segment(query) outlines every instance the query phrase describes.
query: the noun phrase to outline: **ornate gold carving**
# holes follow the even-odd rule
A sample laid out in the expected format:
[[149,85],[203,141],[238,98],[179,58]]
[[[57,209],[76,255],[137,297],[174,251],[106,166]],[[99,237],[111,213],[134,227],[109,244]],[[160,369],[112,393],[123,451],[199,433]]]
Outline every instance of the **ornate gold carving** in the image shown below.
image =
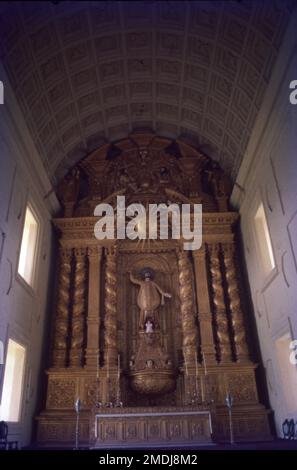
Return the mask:
[[231,360],[231,349],[229,331],[228,321],[225,304],[223,287],[222,284],[222,277],[219,254],[220,244],[209,245],[210,257],[210,265],[211,277],[213,292],[213,300],[215,308],[216,333],[218,338],[219,346],[219,351],[220,361],[222,362]]
[[54,341],[53,360],[53,366],[60,367],[65,367],[66,365],[67,344],[68,330],[68,324],[70,301],[70,283],[72,250],[64,249],[60,248],[60,252],[59,285],[57,306]]
[[195,272],[196,294],[197,299],[199,320],[201,340],[201,349],[204,359],[208,364],[216,362],[214,339],[213,335],[212,318],[210,303],[210,299],[207,275],[207,271],[206,248],[204,243],[199,250],[194,250],[192,256],[193,254]]
[[131,377],[131,384],[134,390],[139,393],[149,395],[157,395],[167,393],[171,391],[175,388],[175,377],[172,370],[159,370],[157,369],[152,371],[148,370],[144,370],[130,373]]
[[244,321],[243,314],[241,309],[240,294],[239,296],[238,282],[235,263],[234,244],[230,244],[228,245],[223,245],[224,262],[225,266],[228,293],[230,305],[231,317],[231,321],[233,329],[235,348],[235,352],[237,360],[248,360],[249,356]]
[[47,402],[47,406],[55,409],[60,408],[73,408],[75,399],[75,390],[76,384],[75,380],[59,379],[50,379],[48,385]]
[[58,196],[64,208],[64,217],[72,217],[74,209],[78,196],[79,192],[79,188],[80,172],[78,168],[73,168],[70,173],[66,176],[58,186],[57,191]]
[[201,390],[201,394],[202,402],[207,402],[210,406],[210,403],[217,403],[221,402],[225,403],[225,393],[222,394],[220,388],[220,382],[224,383],[223,382],[224,376],[219,374],[207,374],[201,373],[199,379]]
[[87,252],[89,262],[88,265],[89,269],[88,276],[88,303],[87,326],[87,336],[86,359],[86,366],[90,368],[97,369],[99,366],[98,362],[99,357],[100,339],[99,335],[100,323],[100,295],[101,273],[101,267],[102,247],[95,246],[93,247],[88,247]]
[[[228,434],[228,421],[225,399],[227,387],[234,395],[234,429],[243,437],[253,431],[267,436],[267,425],[266,411],[257,402],[253,363],[228,361],[231,357],[232,327],[236,338],[232,343],[233,353],[240,357],[241,320],[238,314],[238,292],[235,287],[236,273],[225,252],[226,263],[217,251],[211,263],[211,281],[208,286],[208,252],[205,260],[204,247],[193,254],[195,271],[193,272],[188,252],[180,252],[177,257],[178,240],[157,240],[142,246],[131,240],[118,240],[116,256],[111,240],[97,240],[94,235],[94,225],[98,218],[92,216],[95,205],[102,201],[114,204],[118,193],[126,196],[126,205],[139,201],[145,205],[152,202],[203,203],[203,243],[209,245],[230,245],[233,241],[235,224],[239,215],[234,212],[213,212],[226,207],[227,193],[222,175],[211,173],[208,187],[204,179],[208,159],[184,144],[169,146],[170,141],[145,134],[135,134],[117,146],[105,145],[80,163],[80,170],[89,178],[88,197],[76,200],[76,179],[69,180],[69,190],[65,190],[65,218],[53,221],[61,236],[61,243],[66,257],[61,263],[54,345],[54,366],[60,366],[49,370],[49,385],[46,408],[38,418],[39,434],[44,442],[73,442],[75,429],[74,399],[79,395],[83,403],[80,434],[87,444],[95,432],[94,419],[88,428],[90,410],[96,401],[116,401],[119,383],[124,408],[102,408],[100,412],[119,413],[122,417],[100,422],[98,427],[99,445],[105,446],[107,442],[139,442],[144,439],[167,442],[204,441],[207,421],[193,420],[191,416],[181,419],[173,416],[181,404],[203,399],[203,404],[195,409],[210,411],[218,417],[218,426],[222,431],[218,438]],[[131,269],[136,271],[145,265],[156,269],[158,284],[173,294],[172,300],[166,303],[156,315],[160,328],[154,328],[144,320],[141,325],[146,327],[139,330],[137,294],[129,283],[127,271]],[[158,409],[171,414],[166,418],[155,417],[148,423],[132,415],[140,410],[152,416]],[[75,285],[70,285],[71,263],[65,254],[75,249],[77,257],[73,279]],[[218,352],[223,352],[221,364],[217,364],[214,350],[213,329],[218,332]],[[196,378],[195,353],[200,346],[206,358],[206,368],[198,362]],[[105,279],[100,278],[100,252],[106,249]],[[194,285],[196,289],[201,346],[198,342]],[[121,152],[116,158],[106,160],[106,154],[111,149]],[[86,367],[79,367],[85,345],[86,349]],[[78,367],[67,367],[67,346],[71,346],[70,364]],[[117,371],[117,350],[121,351],[119,381]],[[84,268],[88,264],[89,270],[87,294]],[[74,328],[70,343],[67,338],[68,325]],[[104,351],[104,365],[97,366],[99,357]],[[186,367],[178,369],[183,355]],[[194,406],[186,405],[181,410],[194,410]],[[87,249],[88,261],[84,266],[84,254]],[[84,309],[88,296],[88,314]],[[104,300],[99,301],[104,286]],[[73,310],[72,324],[68,315]],[[99,334],[101,315],[103,327]],[[180,304],[176,294],[179,288]],[[85,319],[88,327],[86,338]]]
[[100,392],[100,386],[99,388],[98,380],[90,379],[85,379],[84,382],[84,394],[83,403],[84,407],[87,407],[92,408],[98,400],[102,402],[102,395]]
[[[47,444],[50,443],[55,443],[55,445],[65,446],[66,443],[73,444],[75,437],[75,416],[70,419],[68,418],[66,422],[58,418],[42,420],[40,420],[38,430],[38,442]],[[81,421],[79,427],[80,442],[85,442],[83,443],[88,444],[89,438],[89,423]]]
[[105,290],[105,366],[117,366],[117,312],[116,308],[117,304],[117,284],[116,261],[116,253],[114,248],[107,251],[106,258]]
[[228,200],[231,194],[232,188],[232,183],[230,179],[223,171],[216,162],[211,162],[211,169],[204,172],[209,176],[207,178],[211,193],[216,198],[219,211],[228,211]]
[[70,365],[75,367],[83,365],[83,347],[85,330],[86,298],[85,286],[86,276],[86,268],[85,261],[86,249],[75,249],[75,265],[74,288],[73,308],[72,312],[71,333]]
[[153,279],[156,273],[151,268],[147,267],[141,269],[142,280],[136,279],[130,272],[130,281],[140,286],[137,298],[137,304],[140,311],[140,320],[138,323],[137,340],[138,344],[135,352],[132,356],[130,362],[130,379],[133,390],[141,394],[154,395],[159,395],[172,391],[175,387],[175,377],[172,362],[161,343],[163,333],[160,327],[160,320],[158,312],[161,307],[164,303],[164,297],[171,297],[171,294],[166,293]]
[[234,403],[242,402],[246,403],[247,402],[253,402],[257,400],[256,384],[255,383],[254,376],[250,374],[230,374],[227,379],[228,381],[228,388],[234,400]]
[[130,424],[127,426],[126,435],[128,439],[135,439],[137,436],[137,424]]
[[142,277],[143,275],[144,279],[140,280],[136,278],[130,272],[130,281],[140,287],[139,292],[137,298],[137,303],[140,310],[140,314],[139,329],[143,331],[148,321],[152,326],[155,330],[160,328],[160,322],[158,316],[158,312],[160,305],[164,305],[164,298],[167,297],[171,298],[171,294],[164,292],[162,288],[153,280],[155,273],[151,268],[143,268]]
[[179,286],[180,288],[181,316],[183,339],[182,345],[184,358],[187,366],[195,363],[196,351],[197,337],[194,313],[192,279],[192,274],[187,252],[182,251],[178,251]]
[[[94,417],[96,432],[96,437],[93,445],[99,448],[116,440],[121,440],[122,445],[129,445],[130,441],[144,444],[160,442],[167,443],[173,442],[180,443],[194,443],[198,437],[201,442],[211,442],[209,415],[207,410],[196,407],[180,408],[157,407],[153,408],[149,407],[147,408],[126,408],[119,410],[121,418],[115,417],[101,409]],[[141,413],[141,419],[138,418],[137,413]],[[200,412],[195,415],[192,412]],[[135,414],[134,418],[130,414]]]

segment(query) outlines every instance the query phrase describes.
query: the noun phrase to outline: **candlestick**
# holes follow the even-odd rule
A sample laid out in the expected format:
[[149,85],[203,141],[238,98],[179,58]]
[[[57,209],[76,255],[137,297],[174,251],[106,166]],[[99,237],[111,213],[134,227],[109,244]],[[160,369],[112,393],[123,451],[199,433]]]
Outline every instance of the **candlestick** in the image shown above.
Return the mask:
[[109,381],[109,356],[107,353],[107,378]]
[[185,359],[185,364],[186,376],[188,376],[188,371],[187,362]]
[[120,382],[120,354],[118,354],[118,360],[117,365],[118,363],[117,374],[117,383],[116,398],[116,402],[115,406],[121,406]]
[[79,448],[79,422],[81,405],[81,401],[79,396],[75,402],[76,420],[75,440],[75,450],[78,450]]
[[201,399],[203,404],[206,400],[205,385],[206,385],[202,377],[201,384]]
[[228,389],[226,397],[226,404],[228,408],[229,420],[230,439],[230,444],[234,444],[233,424],[232,419],[232,412],[233,398],[231,394]]
[[196,400],[198,397],[198,364],[197,351],[195,351],[195,367],[196,383]]
[[96,406],[98,406],[99,402],[99,353],[97,353],[97,359],[96,376]]
[[196,378],[198,378],[198,365],[197,350],[195,353],[195,366]]
[[203,358],[204,370],[204,375],[207,375],[206,361],[205,358],[204,351],[202,354]]

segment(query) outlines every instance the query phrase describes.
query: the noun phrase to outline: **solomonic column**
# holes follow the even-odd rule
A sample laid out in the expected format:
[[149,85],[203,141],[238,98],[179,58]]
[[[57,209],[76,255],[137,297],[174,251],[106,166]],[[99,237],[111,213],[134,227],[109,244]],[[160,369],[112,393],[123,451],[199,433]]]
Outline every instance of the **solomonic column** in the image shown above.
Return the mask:
[[210,300],[207,275],[206,257],[205,244],[198,250],[194,250],[192,253],[194,261],[196,290],[197,298],[199,322],[201,339],[201,350],[203,355],[203,359],[209,364],[212,363],[216,363],[215,349],[214,340],[212,320],[212,314],[210,304]]
[[241,304],[238,283],[238,279],[236,267],[235,252],[235,245],[231,243],[223,245],[223,253],[226,276],[228,296],[231,315],[231,319],[236,359],[239,361],[249,361],[249,354],[245,329],[243,313],[241,308]]
[[114,248],[107,250],[106,259],[105,284],[105,317],[104,321],[105,325],[105,364],[107,368],[117,366],[117,283],[116,260],[116,252]]
[[197,359],[197,330],[195,322],[193,299],[192,276],[191,266],[189,260],[188,253],[181,250],[178,254],[179,282],[181,309],[181,318],[183,338],[182,346],[185,365],[186,379],[185,383],[186,389],[186,395],[191,395],[185,398],[191,398],[195,389],[195,372],[191,373],[195,370],[195,363]]
[[97,369],[99,356],[99,340],[100,318],[100,295],[101,273],[101,265],[102,249],[100,246],[88,247],[89,273],[88,274],[88,305],[87,328],[87,337],[86,360],[86,366],[88,367]]
[[212,244],[214,245],[209,245],[210,261],[211,281],[213,293],[213,298],[215,313],[216,332],[219,345],[219,354],[220,362],[230,362],[232,359],[232,353],[230,340],[228,319],[226,310],[224,294],[220,260],[219,252],[220,248],[219,244]]
[[70,367],[79,367],[83,365],[84,355],[83,347],[84,343],[85,331],[86,301],[86,262],[85,258],[86,254],[86,250],[82,248],[77,248],[74,250],[75,256],[75,266],[74,283],[73,306],[72,312],[71,333]]
[[59,274],[58,297],[56,314],[53,355],[53,367],[66,367],[68,327],[69,318],[70,300],[71,266],[72,250],[60,247],[60,261]]

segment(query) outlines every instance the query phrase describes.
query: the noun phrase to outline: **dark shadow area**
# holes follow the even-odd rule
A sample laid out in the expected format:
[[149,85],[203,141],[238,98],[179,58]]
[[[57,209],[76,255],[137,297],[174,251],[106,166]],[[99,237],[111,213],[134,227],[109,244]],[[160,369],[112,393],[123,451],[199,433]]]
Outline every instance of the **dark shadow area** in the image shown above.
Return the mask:
[[50,365],[51,349],[52,340],[54,328],[54,310],[56,303],[56,298],[58,290],[57,286],[58,282],[57,276],[55,274],[58,270],[58,242],[54,227],[52,227],[51,248],[51,252],[46,303],[46,310],[43,333],[43,345],[41,353],[40,369],[38,375],[38,383],[36,392],[37,398],[36,409],[33,417],[31,442],[34,443],[37,439],[37,424],[36,417],[45,408],[46,400],[47,378],[45,371]]

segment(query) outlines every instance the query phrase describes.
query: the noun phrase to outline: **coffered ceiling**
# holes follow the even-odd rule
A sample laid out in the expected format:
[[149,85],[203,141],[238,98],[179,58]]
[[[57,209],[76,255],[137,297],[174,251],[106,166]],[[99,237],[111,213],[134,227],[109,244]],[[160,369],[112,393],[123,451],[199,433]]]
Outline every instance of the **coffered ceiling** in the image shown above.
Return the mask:
[[51,180],[55,182],[80,159],[104,142],[122,138],[136,128],[149,128],[163,136],[184,139],[217,160],[230,175],[235,178],[257,116],[286,27],[293,1],[263,1],[159,2],[155,1],[109,2],[5,2],[0,5],[1,13],[0,23],[1,57],[30,131]]

